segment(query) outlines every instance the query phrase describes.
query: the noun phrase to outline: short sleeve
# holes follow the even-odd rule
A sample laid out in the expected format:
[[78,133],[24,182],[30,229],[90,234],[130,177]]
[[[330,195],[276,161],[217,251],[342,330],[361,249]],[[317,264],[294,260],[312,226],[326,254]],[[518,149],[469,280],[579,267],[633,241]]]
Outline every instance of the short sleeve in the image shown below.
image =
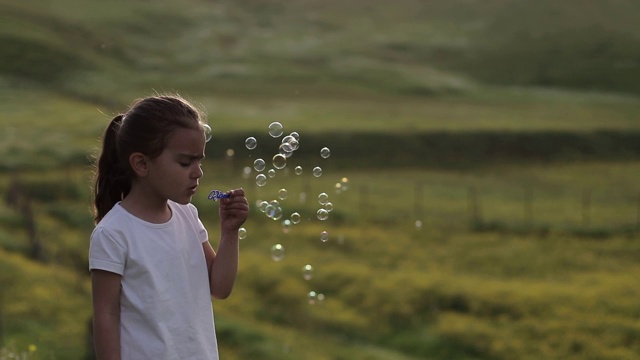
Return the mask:
[[96,228],[91,236],[89,252],[89,270],[102,270],[112,272],[123,276],[126,260],[126,246],[123,240],[112,234],[105,228]]
[[208,241],[208,233],[202,222],[199,217],[197,208],[192,204],[188,204],[189,209],[195,225],[197,234],[198,236],[198,240],[202,243]]

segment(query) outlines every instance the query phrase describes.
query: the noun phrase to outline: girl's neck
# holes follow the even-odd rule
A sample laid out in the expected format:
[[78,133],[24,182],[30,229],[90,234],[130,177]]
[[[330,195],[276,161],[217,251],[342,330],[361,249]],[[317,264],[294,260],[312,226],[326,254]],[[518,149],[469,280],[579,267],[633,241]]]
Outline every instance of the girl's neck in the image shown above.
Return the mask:
[[171,219],[171,212],[166,199],[155,199],[151,196],[147,196],[139,191],[136,191],[135,185],[121,202],[121,206],[131,214],[147,222],[159,224],[167,222]]

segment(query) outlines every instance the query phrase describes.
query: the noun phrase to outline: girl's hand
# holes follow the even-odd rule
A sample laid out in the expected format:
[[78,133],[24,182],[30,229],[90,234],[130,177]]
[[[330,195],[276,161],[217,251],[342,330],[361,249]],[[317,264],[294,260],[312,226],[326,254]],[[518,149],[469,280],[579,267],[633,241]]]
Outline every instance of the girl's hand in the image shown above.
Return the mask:
[[219,210],[219,214],[221,225],[221,230],[224,232],[237,232],[240,227],[241,227],[248,217],[249,211],[249,205],[243,189],[239,188],[226,192],[230,196],[227,198],[221,199]]

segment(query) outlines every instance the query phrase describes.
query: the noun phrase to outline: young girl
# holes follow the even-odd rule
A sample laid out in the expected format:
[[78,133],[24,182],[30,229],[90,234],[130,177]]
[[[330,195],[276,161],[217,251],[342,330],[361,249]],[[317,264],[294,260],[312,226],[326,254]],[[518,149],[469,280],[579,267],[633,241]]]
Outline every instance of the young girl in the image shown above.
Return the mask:
[[238,230],[248,217],[249,206],[242,189],[231,190],[219,206],[221,235],[217,252],[209,244],[207,232],[199,218],[197,210],[190,202],[203,174],[200,163],[204,156],[206,136],[200,114],[191,104],[177,96],[154,96],[139,101],[126,113],[112,119],[104,134],[102,151],[98,160],[94,188],[96,226],[91,236],[89,262],[92,278],[94,321],[94,344],[98,359],[218,359],[211,297],[223,299],[229,296],[236,277],[238,261]]

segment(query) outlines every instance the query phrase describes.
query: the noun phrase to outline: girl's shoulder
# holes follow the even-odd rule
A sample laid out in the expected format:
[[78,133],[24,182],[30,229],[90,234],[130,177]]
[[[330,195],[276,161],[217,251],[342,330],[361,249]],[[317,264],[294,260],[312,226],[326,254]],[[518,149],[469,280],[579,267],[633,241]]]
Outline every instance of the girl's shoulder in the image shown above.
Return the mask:
[[173,213],[179,216],[186,217],[192,219],[198,219],[198,211],[195,205],[191,203],[185,204],[180,204],[169,200],[169,205]]

